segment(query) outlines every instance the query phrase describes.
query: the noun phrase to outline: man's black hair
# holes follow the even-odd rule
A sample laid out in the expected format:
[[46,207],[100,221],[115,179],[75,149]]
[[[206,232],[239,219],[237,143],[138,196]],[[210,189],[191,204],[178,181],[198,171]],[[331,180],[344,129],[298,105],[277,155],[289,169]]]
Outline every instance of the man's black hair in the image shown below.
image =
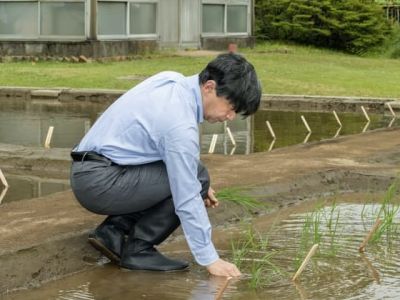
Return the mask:
[[199,75],[199,80],[200,84],[204,84],[209,80],[214,80],[216,83],[216,93],[218,97],[223,97],[227,98],[234,108],[236,113],[238,113],[244,116],[248,116],[255,113],[259,107],[261,96],[261,86],[256,74],[255,70],[252,64],[247,61],[243,56],[233,53],[227,53],[218,56],[208,64],[204,70]]

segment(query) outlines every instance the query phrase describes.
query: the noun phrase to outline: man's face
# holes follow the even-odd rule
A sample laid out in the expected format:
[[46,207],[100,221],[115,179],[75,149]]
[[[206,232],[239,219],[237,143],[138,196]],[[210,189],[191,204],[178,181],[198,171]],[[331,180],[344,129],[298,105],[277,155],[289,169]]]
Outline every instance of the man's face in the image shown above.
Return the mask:
[[211,123],[220,122],[231,120],[235,119],[236,115],[234,108],[230,102],[224,97],[218,97],[216,93],[215,82],[209,79],[202,87],[203,104],[204,112],[204,119]]

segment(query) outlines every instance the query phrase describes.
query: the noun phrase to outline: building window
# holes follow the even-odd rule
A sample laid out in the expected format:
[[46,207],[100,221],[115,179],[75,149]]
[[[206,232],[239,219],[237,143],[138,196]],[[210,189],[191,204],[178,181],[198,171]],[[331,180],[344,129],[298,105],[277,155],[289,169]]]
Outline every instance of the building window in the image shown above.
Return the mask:
[[98,2],[98,35],[126,35],[126,12],[127,2]]
[[130,34],[156,34],[156,4],[146,3],[130,3]]
[[247,35],[249,31],[248,27],[249,13],[249,0],[236,1],[228,0],[203,0],[202,13],[202,30],[203,34],[209,35],[218,34],[216,35],[242,34],[240,35],[246,34]]
[[30,2],[0,2],[0,35],[12,35],[25,36],[29,37],[37,35],[38,13],[38,7],[36,3]]
[[98,3],[98,35],[102,38],[118,38],[132,36],[147,37],[155,36],[157,32],[156,26],[157,22],[157,3],[154,1],[147,1],[143,0],[139,2],[135,1],[118,2],[110,1],[102,1]]
[[0,38],[19,38],[36,39],[41,38],[45,39],[49,38],[53,39],[62,38],[60,39],[70,38],[84,38],[86,29],[85,22],[85,16],[86,6],[84,0],[68,1],[0,1]]
[[202,20],[203,24],[203,32],[208,33],[224,33],[224,27],[225,5],[220,5],[208,4],[203,6]]
[[40,9],[40,31],[41,35],[56,36],[85,36],[85,4],[82,2],[41,2]]
[[247,6],[241,5],[237,5],[233,6],[228,4],[227,9],[227,31],[228,33],[232,33],[247,32]]

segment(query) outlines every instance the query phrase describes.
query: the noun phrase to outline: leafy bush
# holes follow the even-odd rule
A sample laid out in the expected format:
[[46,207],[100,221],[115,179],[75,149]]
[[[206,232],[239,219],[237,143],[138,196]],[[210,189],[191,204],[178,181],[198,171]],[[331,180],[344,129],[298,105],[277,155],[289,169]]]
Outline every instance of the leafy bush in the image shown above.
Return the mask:
[[381,6],[377,4],[372,0],[318,0],[259,0],[256,4],[256,32],[259,37],[266,39],[275,39],[284,40],[347,51],[351,53],[360,53],[364,52],[371,47],[382,43],[390,30],[389,22],[386,20]]
[[392,38],[390,39],[390,43],[388,47],[389,49],[391,59],[392,58],[400,58],[400,26],[398,25],[396,25],[392,35]]

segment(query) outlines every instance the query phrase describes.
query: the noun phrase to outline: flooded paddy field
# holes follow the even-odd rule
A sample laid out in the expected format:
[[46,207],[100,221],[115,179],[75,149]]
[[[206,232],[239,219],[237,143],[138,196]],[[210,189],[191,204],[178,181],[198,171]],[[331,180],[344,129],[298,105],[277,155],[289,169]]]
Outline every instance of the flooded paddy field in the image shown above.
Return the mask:
[[[343,126],[338,124],[332,112],[260,110],[254,117],[219,125],[204,124],[201,129],[202,158],[209,168],[215,189],[243,187],[244,195],[257,197],[266,207],[248,211],[225,200],[219,209],[210,211],[210,217],[215,228],[214,240],[222,256],[239,264],[244,276],[227,283],[224,279],[210,277],[205,269],[195,265],[179,230],[160,250],[170,255],[183,258],[191,262],[191,271],[179,273],[124,272],[101,257],[86,242],[87,234],[102,218],[84,211],[76,202],[68,184],[69,151],[87,131],[105,108],[103,104],[67,103],[37,100],[29,101],[0,100],[0,152],[1,166],[10,186],[5,193],[1,185],[0,226],[0,299],[215,299],[222,287],[227,284],[221,299],[394,299],[399,293],[399,234],[383,234],[378,241],[368,244],[364,255],[358,252],[359,245],[374,223],[388,188],[400,172],[400,119],[381,112],[369,114],[369,122],[361,111],[337,112]],[[295,283],[291,279],[301,261],[315,242],[319,244],[319,250]],[[399,196],[396,192],[386,212],[392,212],[391,233],[397,233]],[[49,150],[42,147],[50,125],[55,127]],[[209,154],[211,141],[217,135],[213,154]],[[277,138],[273,138],[266,124],[268,120]],[[301,116],[307,120],[312,132],[308,132]],[[227,132],[230,128],[236,147]]]
[[[342,125],[340,126],[332,112],[287,111],[267,110],[260,110],[253,116],[246,119],[237,118],[236,120],[218,124],[203,123],[200,127],[201,153],[232,154],[248,154],[258,152],[266,152],[278,148],[305,143],[337,138],[337,137],[360,133],[376,129],[396,127],[400,126],[400,119],[381,113],[370,114],[368,122],[362,112],[345,112],[336,114]],[[0,143],[18,145],[30,147],[43,147],[50,127],[54,128],[51,140],[50,146],[54,148],[71,148],[76,145],[105,109],[107,105],[95,104],[63,104],[52,101],[23,101],[1,100],[0,105]],[[270,124],[276,137],[274,140],[266,124],[267,120]],[[309,133],[301,118],[304,117],[311,130]],[[212,139],[215,135],[215,147],[211,149]],[[228,129],[232,135],[228,134]]]
[[[138,299],[215,299],[225,286],[221,299],[396,299],[400,293],[400,238],[398,232],[400,228],[400,215],[399,211],[400,197],[398,193],[388,196],[388,192],[363,193],[349,192],[315,199],[262,216],[255,218],[245,214],[241,215],[241,222],[227,226],[219,226],[215,233],[218,247],[223,257],[235,261],[240,267],[244,276],[230,280],[226,286],[226,279],[209,276],[204,269],[199,267],[192,261],[190,272],[162,273],[121,271],[115,266],[102,259],[91,262],[98,265],[95,269],[46,284],[40,288],[8,295],[4,299]],[[359,253],[359,246],[379,215],[384,221],[386,215],[382,208],[393,213],[389,229],[383,227],[381,235],[367,245],[365,253]],[[299,278],[295,281],[290,280],[313,243],[319,243],[319,249]],[[193,260],[183,243],[178,241],[163,248],[165,252],[172,256]]]

